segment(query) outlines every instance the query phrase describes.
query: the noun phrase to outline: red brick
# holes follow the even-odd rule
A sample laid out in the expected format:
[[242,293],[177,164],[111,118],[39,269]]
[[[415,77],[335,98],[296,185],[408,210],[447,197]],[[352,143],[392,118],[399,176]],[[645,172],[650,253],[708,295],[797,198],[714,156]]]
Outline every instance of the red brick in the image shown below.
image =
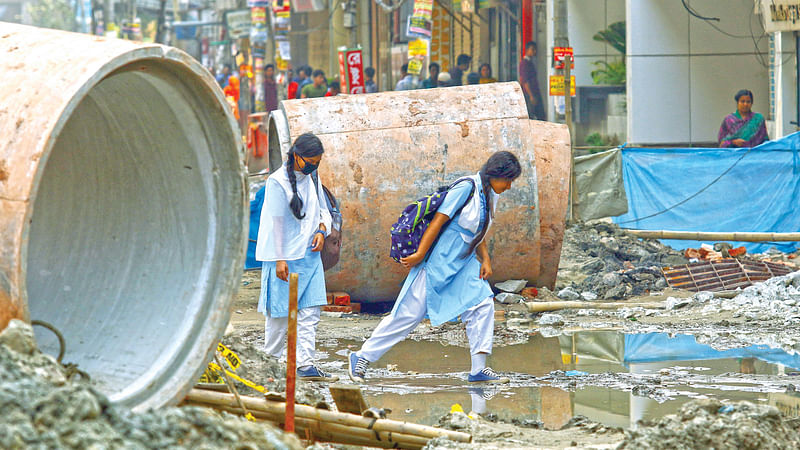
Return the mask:
[[730,249],[728,252],[731,257],[734,257],[746,254],[746,247],[742,246],[741,247]]
[[330,312],[334,312],[351,313],[353,311],[351,306],[345,306],[329,305],[326,305],[322,306],[322,311]]
[[334,295],[331,293],[327,293],[327,303],[328,305],[332,305],[334,302]]
[[351,300],[349,295],[347,294],[335,294],[334,296],[334,300],[333,304],[339,306],[348,306],[351,304]]
[[526,287],[520,292],[520,296],[521,295],[528,298],[535,298],[538,296],[538,292],[537,288],[533,287]]

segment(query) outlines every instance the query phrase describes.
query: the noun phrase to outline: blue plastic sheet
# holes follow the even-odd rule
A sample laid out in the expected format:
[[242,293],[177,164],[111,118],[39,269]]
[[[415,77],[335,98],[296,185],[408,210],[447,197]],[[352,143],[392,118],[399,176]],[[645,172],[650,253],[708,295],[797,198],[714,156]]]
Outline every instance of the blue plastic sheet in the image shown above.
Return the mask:
[[[800,215],[795,212],[800,190],[800,132],[781,139],[767,142],[755,148],[728,149],[682,148],[659,149],[655,148],[623,148],[623,178],[629,206],[628,213],[614,218],[614,222],[625,228],[658,230],[724,232],[800,232]],[[798,242],[768,243],[733,242],[734,248],[744,244],[750,253],[762,253],[773,247],[785,252],[795,252],[799,247]],[[677,249],[696,248],[703,242],[679,240],[661,240],[665,244]]]
[[800,355],[792,355],[780,349],[773,348],[763,345],[758,345],[721,351],[697,342],[695,337],[690,335],[678,335],[671,337],[664,333],[650,333],[648,334],[635,334],[625,335],[625,349],[624,360],[625,364],[664,361],[688,361],[739,358],[755,358],[773,364],[780,364],[795,369],[800,369]]
[[250,203],[250,214],[249,239],[245,264],[245,270],[256,269],[260,269],[263,264],[255,259],[256,243],[258,236],[260,221],[260,216],[264,200],[266,185],[259,190],[257,192],[254,199]]

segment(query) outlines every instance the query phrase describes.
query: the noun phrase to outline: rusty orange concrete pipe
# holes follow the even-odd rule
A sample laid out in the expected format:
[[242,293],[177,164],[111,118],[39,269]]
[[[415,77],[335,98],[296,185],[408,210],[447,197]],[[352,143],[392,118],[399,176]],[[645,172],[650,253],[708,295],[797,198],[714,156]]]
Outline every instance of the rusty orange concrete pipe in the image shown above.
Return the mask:
[[[244,219],[247,205],[241,136],[222,93],[212,77],[198,62],[177,49],[4,23],[0,22],[0,137],[0,331],[14,318],[50,321],[66,338],[65,361],[77,363],[113,402],[141,410],[179,401],[194,384],[228,323],[230,302],[239,284],[246,242]],[[37,328],[38,345],[53,355],[59,347],[52,335]]]
[[491,153],[507,149],[517,155],[523,167],[522,176],[502,198],[497,210],[495,225],[488,241],[493,260],[494,280],[525,279],[536,285],[554,287],[564,231],[569,188],[570,148],[568,130],[564,125],[529,120],[519,83],[495,83],[483,85],[285,101],[269,118],[270,170],[278,167],[295,138],[304,132],[314,132],[322,141],[327,151],[320,173],[323,181],[341,201],[345,220],[342,251],[339,266],[325,274],[329,290],[348,291],[354,299],[364,301],[394,300],[407,271],[388,257],[390,227],[408,203],[461,176],[475,174]]

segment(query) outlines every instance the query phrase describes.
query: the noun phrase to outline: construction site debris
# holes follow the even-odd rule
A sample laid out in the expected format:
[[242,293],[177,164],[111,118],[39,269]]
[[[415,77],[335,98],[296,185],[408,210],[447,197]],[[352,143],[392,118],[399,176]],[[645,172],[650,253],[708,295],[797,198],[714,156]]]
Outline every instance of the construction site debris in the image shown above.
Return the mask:
[[0,335],[0,412],[0,448],[11,449],[36,448],[59,448],[76,449],[113,447],[118,448],[275,448],[302,449],[296,436],[286,434],[274,427],[249,422],[245,419],[198,407],[182,408],[170,407],[139,414],[110,403],[108,398],[83,379],[70,380],[67,371],[51,357],[36,350],[30,326],[15,319]]
[[716,399],[704,399],[689,402],[682,407],[678,414],[666,416],[656,421],[640,422],[640,427],[625,431],[625,441],[617,448],[624,449],[748,449],[794,449],[800,447],[800,435],[797,430],[784,421],[778,409],[772,406],[753,404],[745,401],[732,404],[724,404]]
[[506,292],[504,292],[495,296],[495,300],[500,303],[507,304],[516,304],[524,301],[525,297],[520,295]]
[[661,267],[686,264],[688,260],[679,252],[652,239],[640,239],[621,229],[615,224],[599,221],[576,223],[566,229],[557,285],[560,299],[575,300],[585,299],[593,294],[599,299],[622,299],[664,289],[668,286],[661,272]]
[[495,284],[495,288],[501,291],[509,293],[517,294],[521,292],[525,288],[527,284],[527,280],[510,280]]
[[776,276],[788,274],[791,270],[788,266],[771,262],[746,259],[727,258],[688,264],[674,267],[663,267],[662,271],[670,287],[677,289],[685,289],[695,292],[706,291],[714,292],[718,291],[733,290],[750,286],[754,283],[770,279]]

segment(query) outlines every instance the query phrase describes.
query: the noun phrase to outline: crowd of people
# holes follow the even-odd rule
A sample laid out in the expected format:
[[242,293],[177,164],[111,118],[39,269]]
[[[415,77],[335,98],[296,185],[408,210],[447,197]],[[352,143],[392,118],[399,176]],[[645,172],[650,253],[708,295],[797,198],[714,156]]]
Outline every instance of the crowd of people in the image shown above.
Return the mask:
[[[278,74],[273,64],[267,64],[264,69],[264,95],[265,111],[269,112],[278,108],[279,101],[289,99],[315,98],[339,95],[342,91],[339,80],[327,78],[324,71],[303,65]],[[488,63],[481,63],[477,72],[469,72],[473,57],[461,53],[456,59],[456,64],[448,71],[442,72],[439,62],[431,62],[428,66],[428,77],[423,79],[409,72],[409,64],[403,64],[401,68],[401,76],[394,87],[396,91],[492,83],[499,81],[492,74],[492,66]],[[531,41],[526,44],[525,56],[519,64],[519,81],[524,93],[530,117],[545,120],[545,115],[537,79],[537,73],[535,64],[536,44]],[[215,76],[217,81],[222,88],[238,119],[238,106],[241,94],[241,77],[247,77],[252,81],[256,80],[245,65],[235,73],[230,65],[225,65]],[[376,70],[372,67],[364,68],[365,93],[378,93],[378,86],[375,80]],[[251,104],[255,104],[256,88],[253,81],[248,84],[252,98]]]

